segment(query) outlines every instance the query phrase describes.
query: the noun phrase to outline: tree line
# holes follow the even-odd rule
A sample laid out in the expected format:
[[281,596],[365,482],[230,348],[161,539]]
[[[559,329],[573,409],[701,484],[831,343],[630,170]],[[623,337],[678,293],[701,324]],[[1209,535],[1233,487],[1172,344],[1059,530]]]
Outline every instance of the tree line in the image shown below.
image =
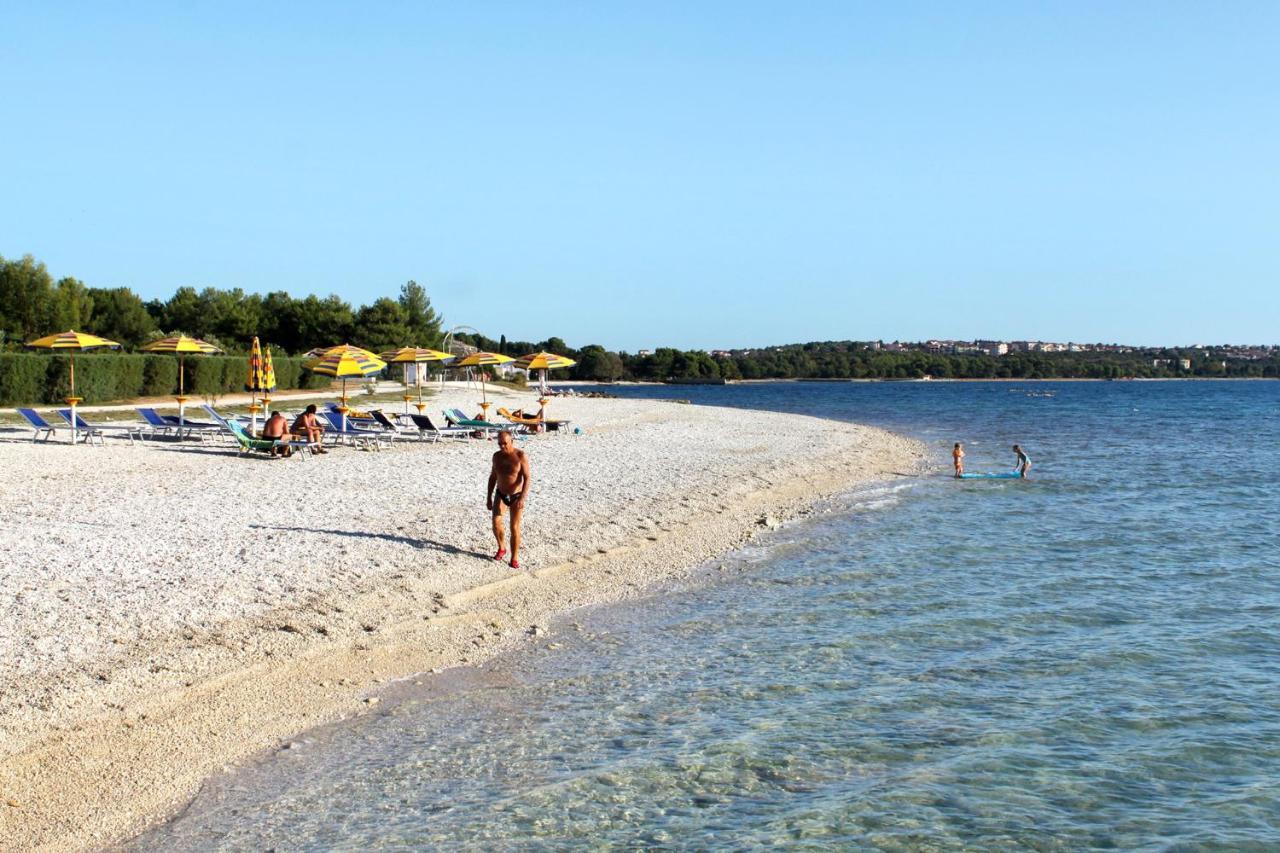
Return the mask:
[[261,295],[234,289],[179,287],[169,299],[144,301],[128,287],[91,287],[71,276],[54,280],[44,265],[28,255],[14,261],[0,257],[0,349],[17,350],[29,339],[70,329],[92,333],[134,348],[161,336],[182,333],[212,342],[230,353],[247,351],[254,336],[279,352],[298,354],[318,346],[352,342],[378,351],[407,345],[440,346],[442,320],[423,287],[411,279],[400,288],[398,298],[381,297],[356,309],[338,296],[296,298],[281,290]]
[[[27,255],[19,260],[0,259],[0,350],[19,350],[27,339],[71,328],[97,334],[134,348],[151,339],[180,332],[214,342],[230,353],[246,352],[254,335],[281,354],[300,354],[318,346],[349,342],[377,351],[408,345],[442,347],[442,319],[421,284],[406,281],[396,298],[381,297],[356,309],[336,295],[295,297],[281,290],[258,295],[235,289],[179,287],[167,300],[144,301],[126,287],[93,288],[70,276],[54,280],[43,264]],[[714,357],[704,351],[661,348],[643,355],[612,351],[596,343],[573,349],[560,337],[529,341],[459,334],[458,341],[515,357],[542,349],[575,358],[577,366],[552,374],[560,379],[661,381],[765,379],[1061,378],[1280,377],[1280,354],[1261,359],[1223,357],[1206,350],[1145,349],[1128,352],[1014,353],[998,357],[975,354],[934,354],[915,350],[890,352],[860,341],[830,341],[767,347]],[[1191,359],[1191,369],[1182,368],[1181,359]]]

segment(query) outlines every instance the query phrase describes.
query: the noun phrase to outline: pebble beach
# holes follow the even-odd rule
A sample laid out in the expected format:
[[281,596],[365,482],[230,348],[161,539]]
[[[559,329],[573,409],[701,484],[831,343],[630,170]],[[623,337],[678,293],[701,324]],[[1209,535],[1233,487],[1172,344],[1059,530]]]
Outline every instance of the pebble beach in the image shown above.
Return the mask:
[[[566,397],[551,402],[550,417],[569,418],[581,433],[535,435],[519,443],[531,459],[533,486],[526,511],[520,571],[495,561],[484,496],[492,440],[399,441],[379,453],[347,448],[299,461],[237,456],[231,444],[108,439],[102,448],[30,442],[27,430],[0,430],[3,536],[0,569],[0,848],[91,849],[125,840],[183,805],[207,776],[317,724],[371,709],[370,689],[391,679],[482,661],[535,635],[550,617],[583,606],[625,599],[692,570],[823,499],[862,482],[917,473],[923,462],[918,444],[881,430],[814,418],[654,401]],[[450,388],[431,398],[431,411],[454,405],[474,409],[475,389]],[[530,394],[500,390],[497,405],[528,406]]]

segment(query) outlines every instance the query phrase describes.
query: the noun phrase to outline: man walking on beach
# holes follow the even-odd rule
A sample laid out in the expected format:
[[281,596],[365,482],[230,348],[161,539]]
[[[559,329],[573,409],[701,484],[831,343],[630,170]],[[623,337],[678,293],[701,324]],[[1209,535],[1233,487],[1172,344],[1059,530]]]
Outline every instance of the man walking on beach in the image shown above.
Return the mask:
[[504,430],[497,437],[499,450],[493,454],[492,463],[486,494],[486,505],[492,514],[492,526],[498,549],[494,559],[501,561],[507,552],[504,546],[504,534],[501,516],[503,503],[509,507],[511,530],[510,538],[511,568],[519,569],[518,554],[521,543],[521,531],[520,526],[525,503],[531,483],[530,467],[527,454],[515,448],[511,432]]

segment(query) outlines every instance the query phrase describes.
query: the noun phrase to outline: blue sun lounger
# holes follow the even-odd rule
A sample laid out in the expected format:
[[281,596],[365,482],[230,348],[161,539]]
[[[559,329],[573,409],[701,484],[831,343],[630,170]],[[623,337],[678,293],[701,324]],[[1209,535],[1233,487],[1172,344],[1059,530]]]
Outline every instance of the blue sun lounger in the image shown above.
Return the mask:
[[353,427],[348,419],[347,428],[343,430],[343,420],[341,415],[336,415],[331,412],[322,412],[322,416],[327,420],[331,428],[325,430],[324,437],[331,437],[334,444],[344,440],[353,446],[358,446],[373,450],[381,450],[381,442],[388,439],[381,429],[373,430]]
[[[218,436],[224,428],[218,423],[181,419],[177,416],[160,414],[155,408],[135,407],[149,428],[145,432],[152,435],[168,435],[173,432],[180,439],[185,431],[187,437],[196,436],[203,440],[208,437]],[[144,430],[140,427],[137,431],[140,440],[144,438]]]
[[[64,428],[49,423],[34,408],[20,408],[16,410],[28,423],[34,430],[32,442],[39,440],[47,441],[59,430]],[[43,432],[43,439],[39,438]]]
[[[126,427],[122,428],[114,427],[106,428],[90,424],[83,419],[77,411],[74,420],[74,427],[76,431],[84,435],[83,441],[90,443],[96,439],[100,445],[104,443],[104,438],[108,431],[123,433],[129,440],[131,445],[134,441],[134,430]],[[70,408],[55,410],[70,426],[72,423],[72,412]]]
[[459,427],[451,427],[441,428],[434,424],[428,415],[411,413],[409,417],[423,434],[432,436],[437,439],[444,438],[460,438],[465,439],[470,438],[473,430]]

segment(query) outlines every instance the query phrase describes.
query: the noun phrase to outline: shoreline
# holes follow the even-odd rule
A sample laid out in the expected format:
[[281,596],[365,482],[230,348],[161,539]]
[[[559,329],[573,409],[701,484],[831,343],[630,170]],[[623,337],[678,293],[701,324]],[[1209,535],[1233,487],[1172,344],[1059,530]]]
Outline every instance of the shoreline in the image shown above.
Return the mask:
[[[617,466],[648,466],[611,519],[569,519],[565,528],[590,527],[584,536],[534,557],[525,574],[499,573],[464,542],[429,550],[437,562],[468,566],[467,575],[445,579],[425,569],[390,572],[361,581],[350,589],[320,589],[240,618],[147,639],[125,649],[113,667],[88,659],[72,669],[98,672],[86,688],[78,671],[75,689],[51,690],[44,696],[48,710],[0,722],[22,745],[0,757],[0,841],[4,846],[90,848],[126,840],[171,815],[192,797],[206,778],[306,730],[375,707],[380,686],[402,677],[477,663],[529,640],[531,628],[581,606],[622,602],[689,574],[765,530],[856,484],[921,470],[920,445],[879,430],[800,416],[763,413],[744,426],[740,411],[651,401],[555,402],[588,425],[588,435],[606,437],[594,447],[571,438],[539,437],[525,445],[536,462],[555,451],[568,459],[567,477],[583,477],[577,466],[628,441],[645,446]],[[681,468],[660,457],[663,446],[680,434],[721,441],[724,447],[680,447]],[[759,455],[769,463],[727,467],[743,451]],[[590,410],[624,415],[590,420]],[[531,512],[548,513],[552,507],[537,503]],[[287,470],[313,467],[285,463]]]

